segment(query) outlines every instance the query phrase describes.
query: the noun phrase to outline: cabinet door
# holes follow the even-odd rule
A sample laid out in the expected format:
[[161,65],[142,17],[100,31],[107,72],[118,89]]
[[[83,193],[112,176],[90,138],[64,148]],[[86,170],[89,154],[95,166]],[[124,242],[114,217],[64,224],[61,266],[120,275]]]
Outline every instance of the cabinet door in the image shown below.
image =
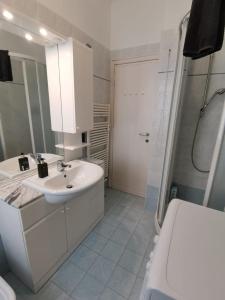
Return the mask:
[[91,225],[95,223],[104,213],[104,179],[103,179],[94,187],[92,195],[90,198],[90,203],[89,207],[90,213],[90,219]]
[[67,233],[68,241],[68,248],[71,249],[77,245],[77,244],[82,238],[88,230],[89,226],[89,208],[88,210],[89,204],[89,200],[87,196],[87,193],[86,193],[82,195],[67,203],[66,208]]
[[76,128],[77,132],[82,132],[87,131],[93,129],[93,50],[82,44],[77,41],[75,41],[73,45],[74,47],[74,69],[75,91],[76,99],[75,110]]
[[83,238],[90,228],[104,212],[104,191],[103,180],[86,192],[73,200],[67,203],[66,208],[67,230],[68,241],[68,245],[69,249],[74,248],[77,244]]
[[27,248],[28,255],[31,267],[34,283],[38,282],[59,260],[67,251],[66,227],[65,216],[65,212],[62,207],[35,225],[25,232],[25,237]]

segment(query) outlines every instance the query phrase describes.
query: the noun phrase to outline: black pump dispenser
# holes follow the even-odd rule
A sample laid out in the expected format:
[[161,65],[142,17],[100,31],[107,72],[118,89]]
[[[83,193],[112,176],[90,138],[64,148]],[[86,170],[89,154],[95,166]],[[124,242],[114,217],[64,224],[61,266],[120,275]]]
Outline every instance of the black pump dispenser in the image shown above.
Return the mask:
[[21,153],[21,157],[18,159],[20,171],[25,171],[30,169],[29,162],[28,158],[23,154],[25,153]]
[[42,157],[37,165],[38,170],[38,174],[39,178],[44,178],[48,176],[48,165],[44,160]]

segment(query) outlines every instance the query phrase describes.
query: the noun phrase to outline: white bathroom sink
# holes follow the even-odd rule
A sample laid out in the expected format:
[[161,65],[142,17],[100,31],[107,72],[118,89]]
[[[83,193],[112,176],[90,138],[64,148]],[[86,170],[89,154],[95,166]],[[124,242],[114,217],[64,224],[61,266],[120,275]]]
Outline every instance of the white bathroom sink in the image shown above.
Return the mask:
[[[1,162],[0,163],[0,175],[2,175],[8,178],[13,178],[21,174],[23,174],[33,170],[37,168],[37,167],[36,163],[34,159],[32,159],[30,155],[25,155],[28,157],[30,169],[25,171],[20,171],[18,160],[20,156],[14,157]],[[47,153],[41,153],[41,155],[45,160],[48,164],[55,162],[60,159],[62,159],[62,157],[58,155]]]
[[104,173],[103,169],[99,166],[94,164],[83,161],[72,161],[72,162],[67,163],[71,165],[71,168],[67,168],[65,172],[61,172],[57,171],[56,167],[50,169],[48,177],[41,179],[36,175],[29,178],[23,181],[25,185],[35,189],[44,194],[47,202],[54,204],[63,203],[73,199],[82,192],[88,189],[98,182],[102,178]]
[[0,299],[3,300],[16,300],[16,297],[14,292],[10,286],[4,281],[2,277],[0,277]]

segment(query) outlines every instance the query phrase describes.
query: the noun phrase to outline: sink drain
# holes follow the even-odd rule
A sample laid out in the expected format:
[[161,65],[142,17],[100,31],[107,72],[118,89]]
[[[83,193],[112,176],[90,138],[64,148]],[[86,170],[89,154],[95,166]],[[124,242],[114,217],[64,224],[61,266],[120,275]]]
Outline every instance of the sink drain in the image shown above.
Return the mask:
[[68,189],[74,188],[73,187],[73,185],[70,185],[70,184],[65,187]]

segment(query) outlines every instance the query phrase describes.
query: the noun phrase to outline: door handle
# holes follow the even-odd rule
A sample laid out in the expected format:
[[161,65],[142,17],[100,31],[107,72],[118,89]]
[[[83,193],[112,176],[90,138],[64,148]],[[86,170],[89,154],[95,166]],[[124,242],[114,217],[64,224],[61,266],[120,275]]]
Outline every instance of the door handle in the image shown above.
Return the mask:
[[139,136],[145,137],[149,137],[151,135],[147,132],[141,132],[143,133],[139,133]]

